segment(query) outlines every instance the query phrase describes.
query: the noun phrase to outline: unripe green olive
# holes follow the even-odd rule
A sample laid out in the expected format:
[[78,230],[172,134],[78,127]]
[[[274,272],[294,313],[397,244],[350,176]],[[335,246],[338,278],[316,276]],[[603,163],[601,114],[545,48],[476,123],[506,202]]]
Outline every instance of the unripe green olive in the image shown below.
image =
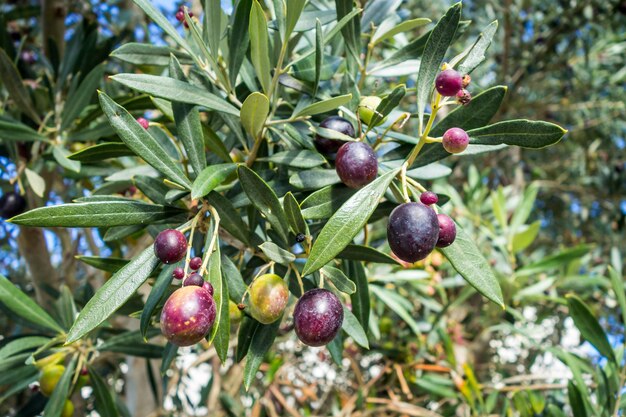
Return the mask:
[[240,322],[242,319],[243,315],[242,311],[238,308],[237,304],[232,301],[229,300],[229,313],[230,321],[232,324],[236,324]]
[[[374,96],[365,96],[361,98],[358,109],[358,114],[361,121],[365,124],[369,126],[375,114],[376,109],[382,100],[380,97]],[[383,123],[387,120],[387,116],[379,121],[376,125],[377,126]]]
[[69,399],[65,401],[61,415],[61,417],[72,417],[74,414],[74,405]]
[[264,324],[269,324],[274,322],[282,316],[288,301],[289,293],[287,285],[281,277],[275,274],[265,274],[255,279],[249,289],[250,303],[250,314],[258,321]]
[[53,392],[65,370],[65,367],[62,365],[49,365],[43,369],[43,373],[39,381],[40,385],[40,389],[43,395],[50,396]]

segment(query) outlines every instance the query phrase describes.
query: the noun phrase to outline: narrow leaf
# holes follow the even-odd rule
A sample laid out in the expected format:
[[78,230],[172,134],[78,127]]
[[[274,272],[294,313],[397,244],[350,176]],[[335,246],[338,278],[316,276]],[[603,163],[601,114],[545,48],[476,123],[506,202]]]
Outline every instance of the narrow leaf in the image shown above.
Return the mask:
[[322,113],[328,112],[336,109],[350,102],[352,98],[352,94],[348,94],[344,95],[338,96],[332,98],[309,105],[298,111],[293,117],[300,117],[309,116]]
[[458,68],[458,71],[462,74],[469,74],[479,65],[484,61],[486,52],[489,47],[498,27],[498,21],[493,21],[483,30],[476,41],[472,46],[470,50],[461,63]]
[[163,148],[159,144],[154,137],[143,128],[128,111],[116,103],[105,94],[100,92],[100,103],[112,126],[125,144],[139,156],[156,169],[161,172],[170,180],[184,187],[189,188],[191,184],[178,164],[174,162]]
[[470,144],[491,145],[498,145],[502,144],[513,145],[528,148],[541,148],[552,145],[560,141],[567,131],[557,125],[547,122],[541,121],[519,120],[511,120],[496,123],[485,127],[471,130],[467,132],[470,137]]
[[280,320],[268,325],[259,325],[251,338],[250,345],[247,356],[248,356],[244,369],[244,385],[247,391],[249,389],[266,354],[271,347],[278,332],[278,330],[281,320]]
[[347,246],[361,229],[374,211],[380,199],[387,189],[390,183],[400,169],[396,169],[385,174],[363,188],[354,195],[331,217],[314,242],[310,255],[304,267],[303,275],[307,275],[319,269],[331,260]]
[[456,238],[453,244],[440,250],[460,275],[480,293],[490,300],[504,308],[504,303],[501,290],[499,283],[492,270],[473,240],[458,224],[456,224],[457,234]]
[[258,247],[270,260],[283,265],[288,265],[296,259],[294,254],[281,248],[277,245],[271,242],[265,242]]
[[461,14],[461,3],[459,2],[452,6],[440,20],[430,34],[426,44],[419,69],[417,81],[417,92],[418,120],[423,120],[425,108],[430,99],[436,76],[441,70],[441,65],[449,46],[453,39],[457,29]]
[[107,159],[125,156],[133,156],[136,154],[123,143],[115,142],[106,142],[85,148],[68,156],[68,159],[87,163],[100,162]]
[[111,391],[104,380],[100,376],[95,369],[89,366],[88,370],[90,378],[90,385],[92,386],[95,398],[95,406],[96,410],[101,417],[115,417],[119,416]]
[[285,165],[297,168],[313,168],[322,165],[326,163],[326,159],[317,152],[304,149],[299,149],[297,150],[293,150],[278,152],[268,157],[258,158],[256,159],[260,161],[266,161],[281,165]]
[[63,131],[67,129],[90,103],[93,96],[101,82],[102,82],[105,68],[103,63],[94,67],[86,76],[73,94],[67,97],[63,108],[62,117],[61,130]]
[[77,356],[73,356],[72,359],[66,367],[61,377],[55,387],[53,392],[44,409],[43,414],[47,417],[61,417],[65,403],[68,398],[77,360]]
[[152,288],[143,308],[140,319],[140,330],[143,337],[146,338],[148,329],[151,324],[152,316],[157,306],[163,299],[172,281],[172,274],[176,265],[166,265],[159,274]]
[[357,344],[366,349],[369,349],[369,342],[366,334],[363,328],[357,319],[351,311],[343,305],[344,313],[344,319],[342,324],[342,328]]
[[0,48],[0,79],[8,92],[10,97],[15,103],[18,108],[29,117],[40,125],[41,120],[36,112],[28,91],[25,86],[18,71],[13,62],[4,49]]
[[63,332],[62,328],[51,316],[29,297],[21,291],[4,276],[0,274],[0,302],[6,306],[12,313],[42,327],[46,328],[55,332]]
[[348,278],[340,269],[326,265],[320,271],[323,276],[331,281],[336,288],[340,291],[349,295],[353,295],[356,291],[356,287],[355,283]]
[[269,93],[271,81],[271,70],[269,58],[270,54],[269,49],[268,30],[266,18],[263,9],[257,0],[253,0],[250,14],[249,27],[251,51],[251,60],[264,92]]
[[307,223],[305,221],[297,201],[291,192],[289,192],[284,196],[283,204],[286,216],[290,227],[294,234],[302,233],[308,235],[309,231]]
[[192,185],[192,191],[191,195],[192,199],[197,199],[205,196],[215,189],[216,187],[220,185],[236,170],[237,166],[236,164],[219,164],[210,166],[203,170],[198,176]]
[[569,308],[569,313],[582,336],[601,353],[605,357],[617,365],[615,354],[609,342],[606,334],[589,308],[581,299],[574,295],[567,295],[567,300]]

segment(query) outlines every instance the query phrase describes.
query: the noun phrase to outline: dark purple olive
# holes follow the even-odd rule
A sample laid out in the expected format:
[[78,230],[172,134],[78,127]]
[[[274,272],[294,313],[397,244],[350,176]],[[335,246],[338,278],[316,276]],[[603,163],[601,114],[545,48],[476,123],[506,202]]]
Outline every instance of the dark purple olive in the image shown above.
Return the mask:
[[439,214],[437,215],[439,226],[439,235],[438,240],[436,246],[441,248],[449,246],[453,243],[456,237],[456,226],[454,222],[450,217],[445,214]]
[[154,248],[155,254],[163,263],[168,264],[174,263],[180,261],[185,256],[187,248],[187,242],[185,236],[180,231],[172,229],[166,229],[158,234],[154,243]]
[[8,192],[0,197],[0,217],[8,219],[23,213],[26,207],[26,201],[23,196],[18,193],[14,192]]
[[375,153],[369,145],[362,142],[350,142],[343,145],[337,153],[335,164],[336,171],[339,177],[344,184],[351,188],[360,188],[371,182],[376,178],[378,167],[377,159]]
[[307,345],[312,346],[320,346],[325,345],[333,340],[341,328],[344,315],[343,308],[340,301],[336,295],[329,291],[324,289],[314,289],[305,293],[298,301],[295,307],[294,314],[294,326],[296,334],[301,341]]
[[[318,126],[326,129],[333,130],[351,137],[355,137],[355,130],[352,124],[347,120],[339,116],[331,116],[322,121]],[[341,140],[337,140],[324,137],[318,133],[315,137],[315,145],[319,152],[325,154],[332,154],[337,152],[342,145],[347,142]]]
[[401,205],[395,208],[390,215],[387,232],[387,236],[390,247],[394,254],[403,261],[412,263],[425,258],[433,251],[438,240],[439,234],[439,223],[435,211],[431,208],[421,203],[413,202],[409,202]]

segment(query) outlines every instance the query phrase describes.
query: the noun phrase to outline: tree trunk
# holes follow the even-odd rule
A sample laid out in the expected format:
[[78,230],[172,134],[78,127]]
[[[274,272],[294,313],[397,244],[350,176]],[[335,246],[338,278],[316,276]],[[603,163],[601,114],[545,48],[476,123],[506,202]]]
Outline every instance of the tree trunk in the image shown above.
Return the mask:
[[47,57],[50,57],[49,41],[55,43],[59,53],[59,57],[63,55],[64,48],[65,44],[64,40],[65,24],[65,20],[67,13],[67,6],[65,0],[41,0],[41,18],[43,43],[44,52]]

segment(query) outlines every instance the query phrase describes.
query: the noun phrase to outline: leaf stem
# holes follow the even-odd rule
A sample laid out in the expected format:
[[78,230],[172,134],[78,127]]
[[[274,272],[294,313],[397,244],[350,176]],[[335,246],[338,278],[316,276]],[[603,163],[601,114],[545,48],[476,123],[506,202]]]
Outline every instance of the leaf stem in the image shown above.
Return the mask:
[[[442,96],[437,92],[435,92],[434,99],[432,103],[431,109],[431,113],[428,120],[427,124],[423,132],[420,132],[420,138],[418,142],[407,159],[406,163],[408,167],[412,166],[419,153],[428,140],[428,135],[431,129],[436,118],[437,113],[440,108],[440,104]],[[420,127],[422,123],[420,119]]]
[[199,272],[201,276],[204,276],[210,258],[218,241],[220,223],[220,219],[219,215],[213,206],[208,205],[207,209],[209,210],[213,223],[214,227],[209,246],[210,247],[206,248],[203,256],[203,261]]

